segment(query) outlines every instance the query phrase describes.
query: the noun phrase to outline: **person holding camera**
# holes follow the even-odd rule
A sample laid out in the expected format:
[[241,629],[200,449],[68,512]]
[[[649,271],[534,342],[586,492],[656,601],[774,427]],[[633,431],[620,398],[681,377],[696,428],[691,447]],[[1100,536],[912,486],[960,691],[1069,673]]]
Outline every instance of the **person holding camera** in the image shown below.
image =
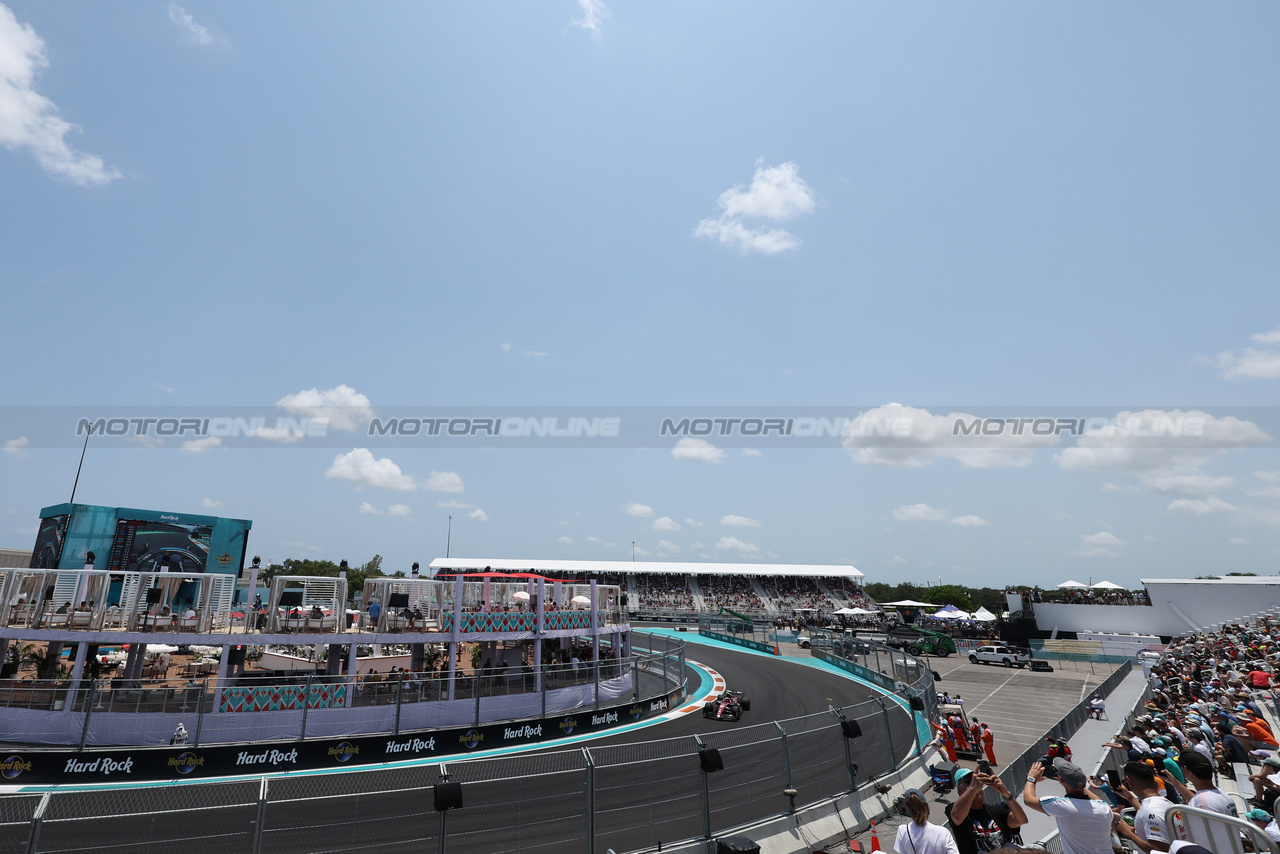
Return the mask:
[[[1109,802],[1090,791],[1088,778],[1081,768],[1060,756],[1053,759],[1050,765],[1038,761],[1032,765],[1024,787],[1023,800],[1027,807],[1053,817],[1058,827],[1064,854],[1112,854],[1111,835],[1113,815]],[[1036,786],[1047,777],[1056,778],[1065,790],[1065,797],[1039,798]]]
[[[991,774],[989,764],[982,762],[977,773],[966,768],[956,769],[955,790],[957,798],[948,811],[948,827],[955,838],[960,854],[975,854],[1011,845],[1022,845],[1019,828],[1027,823],[1026,813],[998,776]],[[988,787],[994,789],[1002,799],[998,805],[988,806],[984,803],[983,792]]]

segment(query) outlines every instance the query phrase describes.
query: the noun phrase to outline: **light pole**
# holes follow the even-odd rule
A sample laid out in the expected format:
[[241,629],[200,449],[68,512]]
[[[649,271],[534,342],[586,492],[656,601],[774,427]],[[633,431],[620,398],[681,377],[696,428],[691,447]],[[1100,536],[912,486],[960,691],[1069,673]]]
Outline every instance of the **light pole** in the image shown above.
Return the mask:
[[448,517],[448,530],[447,537],[446,558],[450,557],[451,541],[451,527],[452,517],[450,514]]
[[631,552],[632,550],[632,561],[635,562],[635,541],[632,541],[631,545],[632,547]]

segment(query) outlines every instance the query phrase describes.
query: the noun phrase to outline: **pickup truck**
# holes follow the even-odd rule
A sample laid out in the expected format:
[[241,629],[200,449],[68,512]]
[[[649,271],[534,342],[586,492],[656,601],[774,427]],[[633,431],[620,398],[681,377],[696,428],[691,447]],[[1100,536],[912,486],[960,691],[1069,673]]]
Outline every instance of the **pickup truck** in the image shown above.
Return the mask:
[[988,645],[972,649],[969,655],[970,663],[1001,664],[1007,667],[1026,667],[1030,660],[1030,656],[1011,647],[1000,645]]

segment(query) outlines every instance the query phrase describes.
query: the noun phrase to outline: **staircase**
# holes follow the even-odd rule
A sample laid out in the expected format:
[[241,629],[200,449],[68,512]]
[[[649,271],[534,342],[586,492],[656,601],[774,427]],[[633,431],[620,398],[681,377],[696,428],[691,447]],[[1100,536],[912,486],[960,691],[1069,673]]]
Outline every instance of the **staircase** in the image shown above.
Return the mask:
[[695,577],[691,575],[688,579],[689,588],[693,598],[693,607],[696,612],[705,612],[707,608],[704,595]]

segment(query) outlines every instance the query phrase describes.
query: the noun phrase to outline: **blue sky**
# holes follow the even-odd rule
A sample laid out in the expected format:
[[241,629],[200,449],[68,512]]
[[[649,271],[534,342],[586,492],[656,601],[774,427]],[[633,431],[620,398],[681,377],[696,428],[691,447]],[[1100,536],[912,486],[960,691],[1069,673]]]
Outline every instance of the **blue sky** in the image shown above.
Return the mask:
[[79,452],[22,433],[13,412],[52,405],[178,407],[357,404],[356,413],[398,406],[847,406],[850,417],[898,402],[920,421],[989,406],[1204,412],[1208,431],[1194,447],[1135,447],[1111,440],[1009,448],[969,457],[921,440],[904,449],[708,450],[367,448],[353,431],[349,448],[90,448],[78,501],[253,518],[252,549],[266,557],[385,558],[390,569],[442,556],[449,513],[457,556],[626,559],[632,541],[651,557],[856,564],[871,580],[990,584],[1116,580],[1280,569],[1280,462],[1273,425],[1230,415],[1231,407],[1273,407],[1280,387],[1280,290],[1277,279],[1280,10],[1267,3],[853,4],[564,2],[518,4],[8,4],[0,15],[0,264],[5,308],[0,470],[0,546],[30,547],[40,507],[67,500]]

